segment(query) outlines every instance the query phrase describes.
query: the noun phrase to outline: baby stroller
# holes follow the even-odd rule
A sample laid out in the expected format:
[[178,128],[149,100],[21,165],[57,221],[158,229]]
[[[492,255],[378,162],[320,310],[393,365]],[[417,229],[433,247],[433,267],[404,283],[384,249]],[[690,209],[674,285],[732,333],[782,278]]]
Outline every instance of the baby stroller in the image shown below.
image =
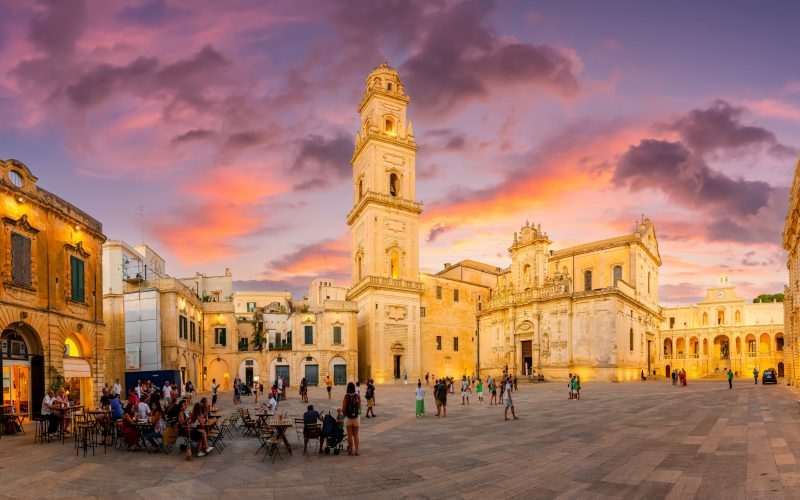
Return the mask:
[[343,429],[343,422],[339,422],[328,413],[323,420],[321,436],[325,441],[325,453],[328,454],[333,450],[333,455],[339,455],[343,448],[343,442],[346,436]]

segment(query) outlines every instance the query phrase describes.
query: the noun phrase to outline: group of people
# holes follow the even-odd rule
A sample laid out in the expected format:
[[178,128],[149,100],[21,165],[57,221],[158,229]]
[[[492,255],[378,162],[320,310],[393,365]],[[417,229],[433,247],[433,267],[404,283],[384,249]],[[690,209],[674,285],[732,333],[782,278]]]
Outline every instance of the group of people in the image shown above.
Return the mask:
[[671,374],[672,381],[672,385],[676,387],[679,383],[681,387],[687,385],[687,378],[686,373],[684,369],[678,370],[679,369],[674,369]]
[[[508,374],[504,374],[499,381],[490,376],[487,380],[487,386],[492,395],[489,405],[501,404],[505,406],[505,420],[509,420],[508,413],[510,408],[513,419],[518,419],[515,413],[512,392],[517,390],[517,381],[515,376]],[[437,411],[435,416],[446,418],[447,402],[448,394],[452,394],[454,382],[452,378],[447,377],[440,379],[434,379],[433,396]],[[462,374],[461,387],[462,405],[469,405],[469,398],[472,393],[472,387],[474,384],[479,403],[483,404],[483,382],[481,378],[468,377]],[[416,406],[415,417],[422,417],[425,413],[424,403],[425,391],[420,378],[415,391]],[[500,385],[500,399],[497,403],[497,389]],[[426,374],[426,386],[428,375]]]
[[580,375],[570,373],[569,378],[568,385],[569,399],[574,400],[580,399],[580,388],[581,390]]

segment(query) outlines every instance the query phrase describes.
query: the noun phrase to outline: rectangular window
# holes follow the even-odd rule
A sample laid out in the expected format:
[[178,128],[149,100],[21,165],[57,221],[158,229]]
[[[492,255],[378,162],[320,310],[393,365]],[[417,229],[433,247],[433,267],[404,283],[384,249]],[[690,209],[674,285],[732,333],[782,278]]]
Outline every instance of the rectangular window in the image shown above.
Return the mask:
[[184,315],[179,315],[179,339],[184,339],[188,338],[187,331],[187,319]]
[[420,315],[421,317],[425,317],[426,315],[426,309],[425,307],[421,307],[420,310]]
[[436,298],[439,300],[443,299],[442,298],[442,288],[441,286],[437,286],[436,289]]
[[247,312],[255,312],[256,308],[256,302],[247,302]]
[[12,267],[12,282],[15,284],[30,287],[32,286],[32,273],[31,268],[32,264],[31,255],[31,240],[25,236],[11,232],[11,239]]
[[453,349],[456,353],[459,349],[459,341],[458,337],[454,337],[453,348]]
[[84,261],[74,256],[70,256],[71,282],[71,300],[76,302],[85,303],[84,269]]
[[458,289],[454,289],[453,292],[453,298],[454,302],[458,302],[459,300],[459,291]]
[[226,328],[215,328],[214,333],[214,341],[215,345],[220,346],[226,346]]
[[341,335],[341,326],[334,326],[333,329],[333,343],[336,344],[342,344]]
[[191,342],[196,342],[196,331],[195,322],[193,321],[191,322],[190,323],[190,338]]
[[669,328],[672,329],[674,328],[675,320],[675,318],[674,317],[670,317],[669,320]]
[[313,326],[311,325],[305,325],[304,328],[304,343],[308,345],[309,344],[313,344]]
[[442,349],[442,337],[440,336],[436,336],[436,350],[441,351]]

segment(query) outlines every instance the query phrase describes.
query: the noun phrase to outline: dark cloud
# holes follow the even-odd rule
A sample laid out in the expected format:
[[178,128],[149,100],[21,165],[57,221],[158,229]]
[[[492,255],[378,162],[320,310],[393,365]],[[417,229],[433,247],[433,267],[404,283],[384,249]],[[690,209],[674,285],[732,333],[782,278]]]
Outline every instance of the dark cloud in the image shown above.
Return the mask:
[[620,159],[613,177],[613,182],[619,186],[625,186],[634,191],[638,191],[649,188],[662,191],[674,201],[697,208],[715,205],[721,213],[729,213],[741,216],[752,215],[765,206],[771,189],[770,185],[765,182],[731,178],[710,168],[701,157],[695,155],[681,143],[658,140],[647,139],[642,141],[636,146],[632,146]]
[[44,8],[35,13],[30,21],[28,35],[31,42],[39,49],[50,56],[65,56],[73,53],[76,42],[83,34],[87,27],[87,5],[85,0],[46,0],[41,2]]
[[464,133],[457,130],[446,128],[434,129],[423,132],[425,142],[420,144],[420,148],[428,154],[438,152],[456,152],[464,150],[467,143],[467,139]]
[[443,234],[455,228],[453,226],[447,225],[440,223],[436,223],[431,229],[426,239],[427,242],[430,243],[434,242]]
[[735,150],[743,148],[765,146],[771,154],[781,157],[793,157],[795,152],[793,148],[779,144],[774,133],[761,127],[749,125],[744,125],[741,121],[745,108],[732,105],[724,100],[717,100],[709,108],[692,110],[673,124],[671,128],[679,133],[683,142],[697,154],[702,154],[716,150]]
[[168,4],[165,0],[154,0],[141,3],[141,5],[125,7],[120,10],[117,16],[122,22],[144,26],[159,26],[188,13],[187,11],[180,9]]
[[215,132],[209,130],[203,129],[193,129],[174,137],[171,142],[174,144],[178,144],[187,142],[209,138],[214,136]]
[[81,76],[76,82],[67,86],[65,90],[66,97],[75,108],[84,109],[97,105],[109,98],[117,91],[123,88],[135,89],[144,83],[148,83],[159,64],[157,59],[140,57],[125,66],[114,66],[110,64],[101,64],[94,67]]
[[226,141],[224,148],[226,152],[236,151],[253,147],[264,143],[267,139],[267,134],[260,130],[249,130],[231,134]]
[[419,48],[401,65],[401,73],[423,113],[434,114],[450,113],[476,98],[486,97],[491,89],[511,85],[520,85],[529,88],[543,88],[564,96],[574,96],[579,89],[574,61],[561,50],[548,46],[541,46],[505,41],[483,23],[494,7],[488,2],[463,1],[428,15],[428,28]]
[[650,189],[662,192],[673,202],[698,211],[697,225],[703,225],[708,240],[746,243],[767,242],[778,243],[788,204],[788,188],[771,186],[766,182],[733,177],[709,166],[706,160],[708,155],[737,158],[748,148],[764,148],[768,153],[783,155],[791,148],[778,143],[774,134],[765,128],[741,124],[744,108],[734,106],[724,101],[716,101],[709,108],[692,110],[668,127],[679,134],[680,141],[644,139],[621,155],[613,175],[613,183],[633,191]]
[[307,178],[294,185],[296,190],[305,190],[321,188],[352,176],[350,161],[353,150],[353,139],[339,132],[336,136],[329,138],[314,134],[309,135],[297,143],[298,149],[291,171]]

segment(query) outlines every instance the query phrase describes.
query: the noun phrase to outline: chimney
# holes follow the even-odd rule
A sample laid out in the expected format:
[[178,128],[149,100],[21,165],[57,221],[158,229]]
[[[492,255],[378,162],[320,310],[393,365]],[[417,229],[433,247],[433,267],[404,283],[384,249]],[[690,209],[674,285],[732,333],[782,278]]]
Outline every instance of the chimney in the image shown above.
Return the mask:
[[230,268],[225,268],[225,276],[231,276],[231,273]]
[[445,263],[444,266],[445,269],[449,268],[451,265],[451,263]]

